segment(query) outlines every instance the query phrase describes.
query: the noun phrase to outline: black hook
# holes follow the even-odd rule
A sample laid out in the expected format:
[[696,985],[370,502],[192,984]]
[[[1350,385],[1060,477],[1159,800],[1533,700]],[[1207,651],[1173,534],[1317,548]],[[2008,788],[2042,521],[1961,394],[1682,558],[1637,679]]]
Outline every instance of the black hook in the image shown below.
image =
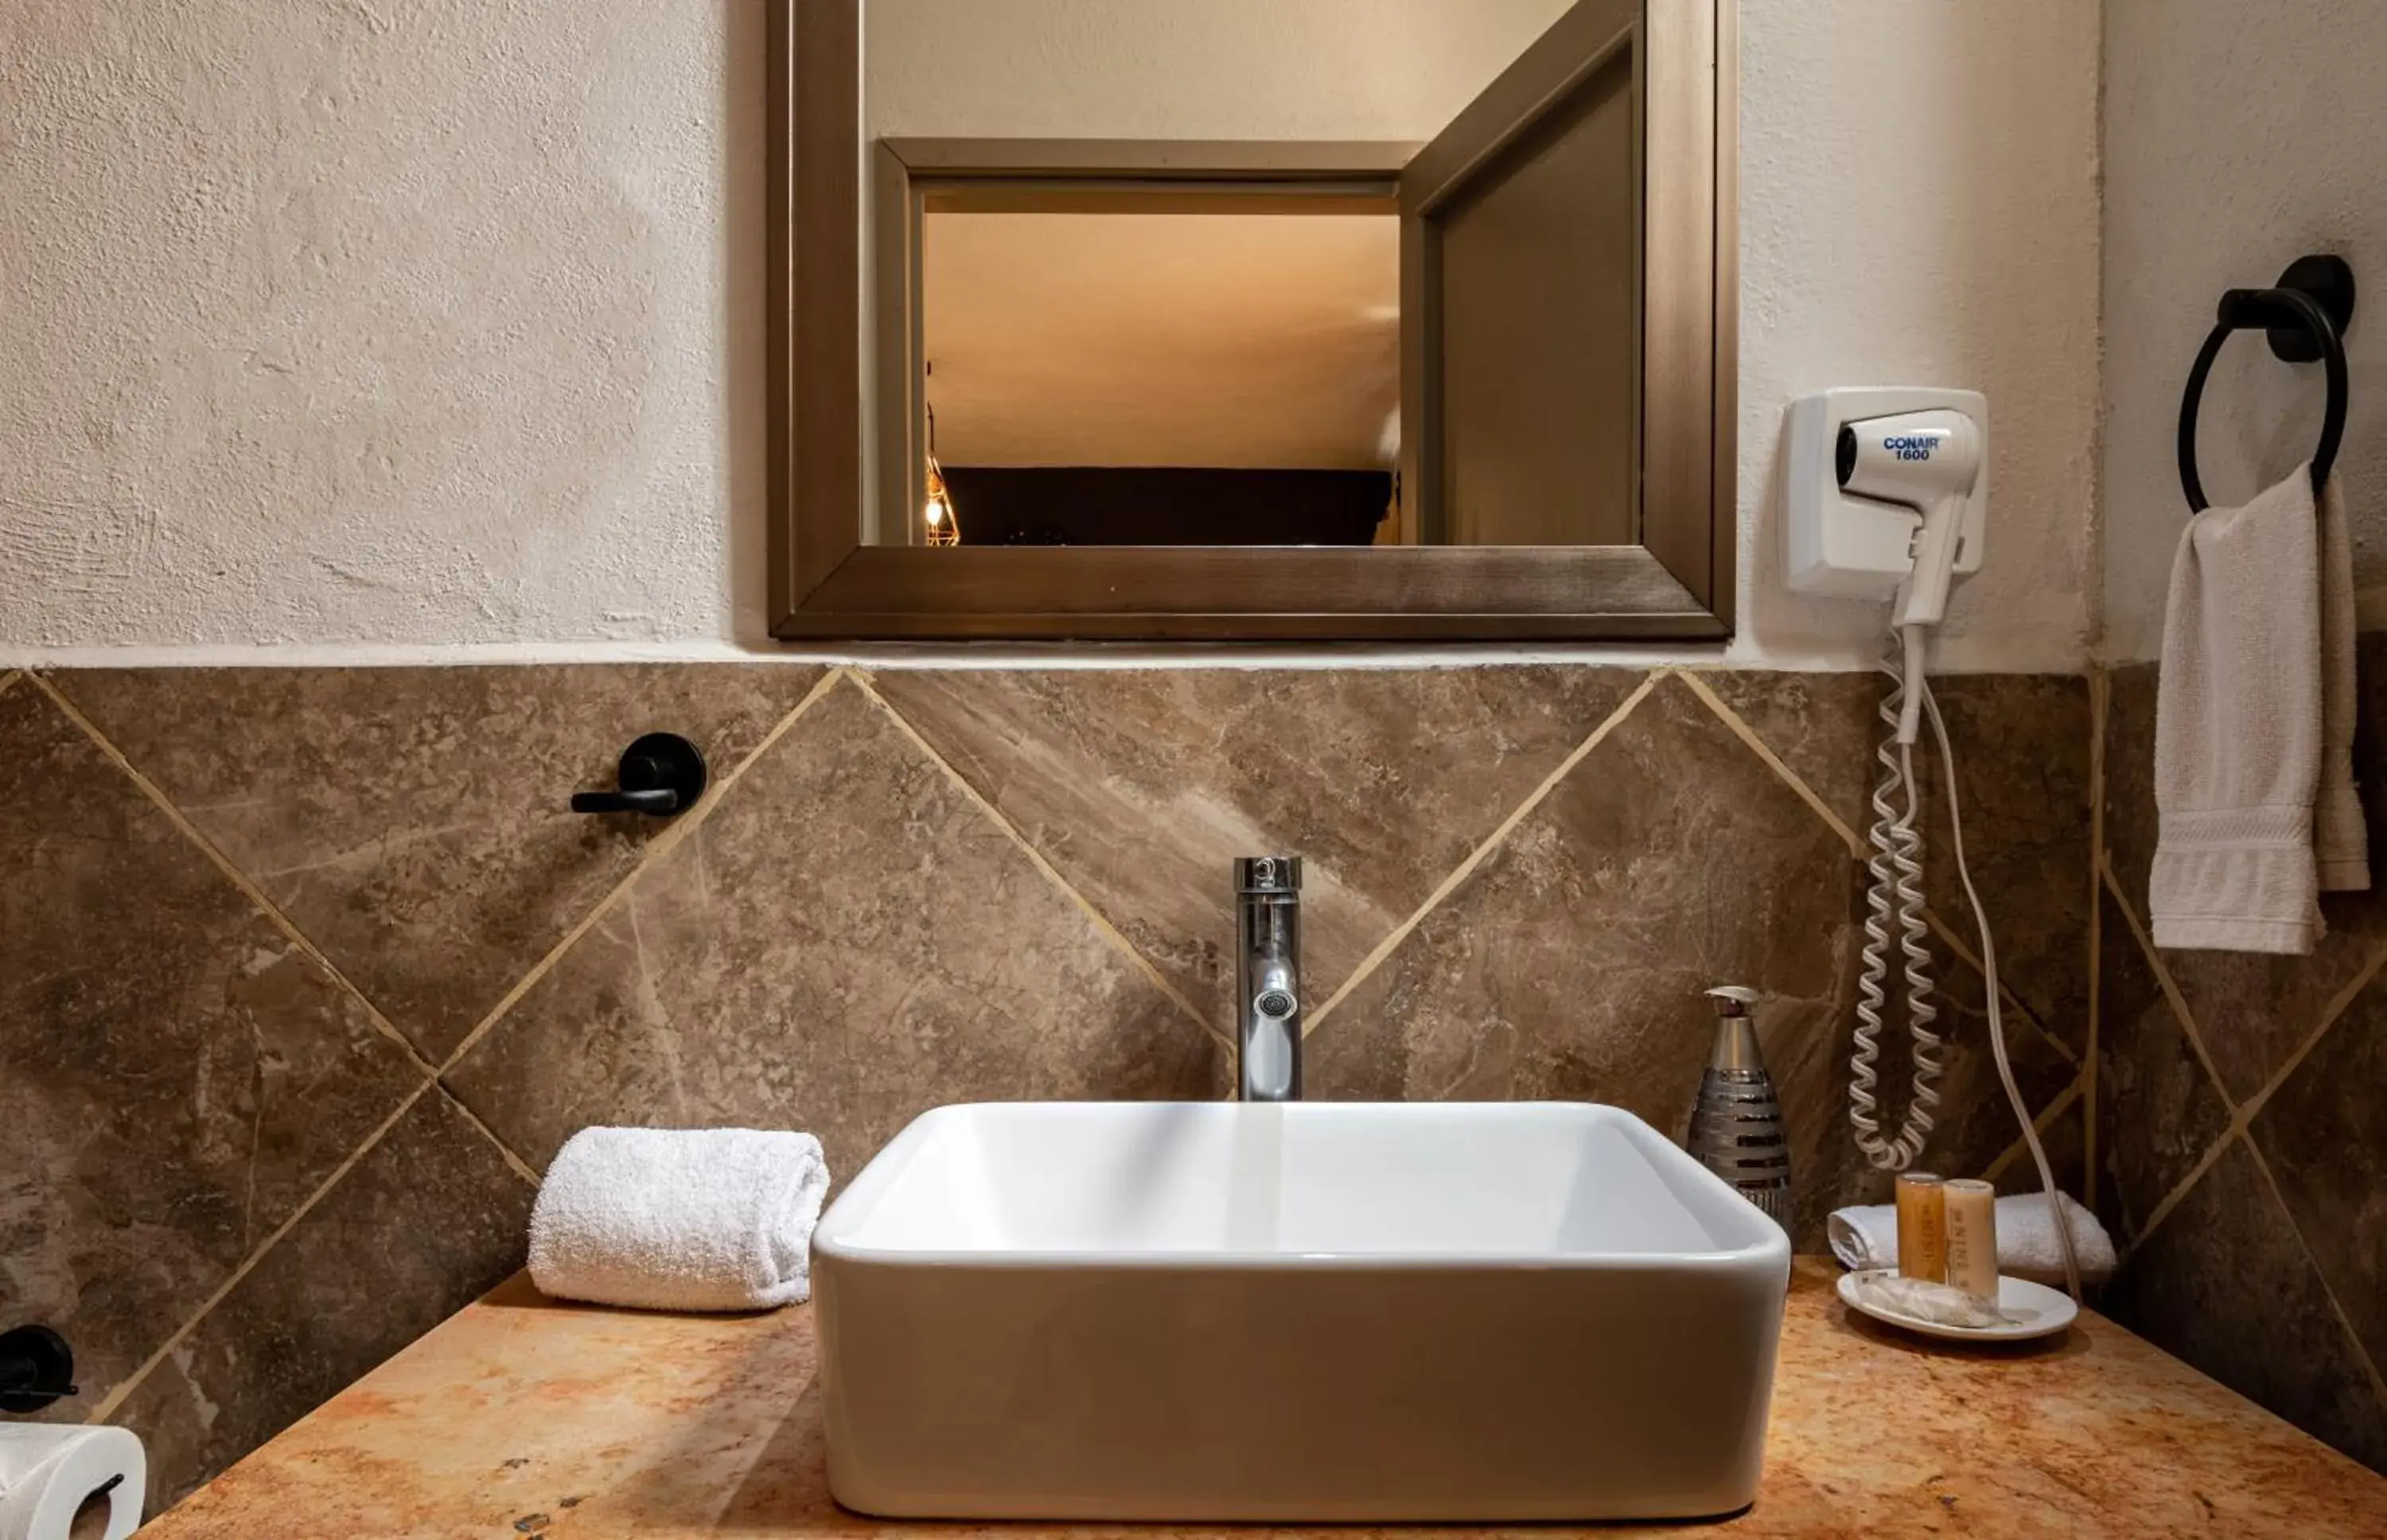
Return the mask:
[[61,1397],[79,1395],[79,1388],[73,1382],[73,1357],[69,1345],[60,1334],[44,1325],[25,1325],[0,1333],[0,1411],[18,1413],[38,1412]]
[[633,812],[656,816],[670,816],[688,810],[702,796],[708,783],[708,772],[700,748],[687,738],[672,733],[650,733],[638,738],[623,752],[617,770],[619,790],[605,792],[576,792],[569,802],[574,812],[594,814]]
[[2209,505],[2196,467],[2196,426],[2203,390],[2218,352],[2234,331],[2266,330],[2273,354],[2286,362],[2324,362],[2328,387],[2324,425],[2311,465],[2316,497],[2326,484],[2342,443],[2348,402],[2347,369],[2342,339],[2355,309],[2355,285],[2350,264],[2331,254],[2298,258],[2269,290],[2234,289],[2225,292],[2217,307],[2216,324],[2199,351],[2187,382],[2179,429],[2178,453],[2182,486],[2192,511],[2203,512]]

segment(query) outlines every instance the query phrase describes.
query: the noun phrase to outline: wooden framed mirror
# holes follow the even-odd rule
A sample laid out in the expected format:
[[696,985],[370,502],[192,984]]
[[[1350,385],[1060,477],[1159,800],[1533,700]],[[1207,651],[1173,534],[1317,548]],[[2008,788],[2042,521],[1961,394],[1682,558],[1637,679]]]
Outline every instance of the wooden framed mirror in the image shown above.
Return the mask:
[[[786,639],[1716,639],[1732,629],[1735,512],[1734,38],[1732,0],[770,0],[770,600],[775,635]],[[1321,122],[1431,132],[1333,137],[1262,131]],[[1362,77],[1344,108],[1319,78]]]

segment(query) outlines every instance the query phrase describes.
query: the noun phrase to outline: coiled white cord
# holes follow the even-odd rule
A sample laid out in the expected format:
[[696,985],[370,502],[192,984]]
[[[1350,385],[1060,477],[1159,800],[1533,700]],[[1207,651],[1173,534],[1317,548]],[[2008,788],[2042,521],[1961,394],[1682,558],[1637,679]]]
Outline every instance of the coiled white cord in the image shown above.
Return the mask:
[[[1934,1125],[1942,1038],[1931,1029],[1939,1013],[1932,998],[1931,955],[1926,945],[1918,807],[1910,745],[1900,740],[1910,673],[1916,690],[1927,695],[1927,684],[1911,658],[1902,658],[1905,639],[1895,633],[1880,667],[1892,682],[1880,708],[1881,720],[1891,729],[1876,751],[1883,772],[1873,792],[1867,905],[1851,1069],[1850,1115],[1859,1148],[1876,1169],[1903,1170],[1918,1156]],[[1885,1138],[1880,1131],[1876,1070],[1893,925],[1904,960],[1907,1018],[1914,1042],[1913,1094],[1896,1138]]]
[[[1900,726],[1918,713],[1929,722],[1941,760],[1956,867],[1978,931],[1993,1061],[2042,1185],[2064,1261],[2067,1290],[2077,1303],[2082,1296],[2076,1245],[2046,1152],[2012,1070],[2003,1033],[2000,983],[1994,939],[1969,870],[1964,840],[1957,777],[1951,739],[1923,666],[1923,626],[1894,633],[1881,667],[1893,682],[1880,713],[1892,730],[1876,753],[1885,772],[1874,793],[1870,890],[1850,1090],[1850,1115],[1860,1148],[1877,1169],[1902,1170],[1917,1157],[1933,1126],[1942,1037],[1929,1029],[1936,1017],[1923,915],[1921,842],[1911,746]],[[1887,1141],[1880,1135],[1875,1091],[1890,930],[1894,920],[1901,935],[1910,1029],[1914,1039],[1914,1092],[1898,1137]]]

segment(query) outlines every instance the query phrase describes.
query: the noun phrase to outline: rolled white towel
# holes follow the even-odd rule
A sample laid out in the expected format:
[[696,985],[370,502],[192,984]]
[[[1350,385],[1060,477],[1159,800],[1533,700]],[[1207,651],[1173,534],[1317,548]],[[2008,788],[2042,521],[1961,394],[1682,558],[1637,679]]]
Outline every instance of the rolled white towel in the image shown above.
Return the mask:
[[549,1167],[531,1216],[527,1263],[535,1284],[549,1295],[621,1306],[683,1311],[751,1310],[805,1301],[809,1296],[809,1244],[830,1180],[820,1142],[812,1134],[783,1131],[587,1128],[569,1139]]
[[[1994,1203],[2000,1273],[2060,1287],[2064,1284],[2063,1255],[2044,1193],[2002,1196]],[[1827,1239],[1835,1256],[1851,1270],[1897,1267],[1898,1259],[1896,1210],[1894,1205],[1844,1207],[1827,1217]],[[2060,1197],[2069,1224],[2083,1285],[2101,1283],[2111,1278],[2117,1262],[2112,1238],[2093,1215],[2067,1194]]]

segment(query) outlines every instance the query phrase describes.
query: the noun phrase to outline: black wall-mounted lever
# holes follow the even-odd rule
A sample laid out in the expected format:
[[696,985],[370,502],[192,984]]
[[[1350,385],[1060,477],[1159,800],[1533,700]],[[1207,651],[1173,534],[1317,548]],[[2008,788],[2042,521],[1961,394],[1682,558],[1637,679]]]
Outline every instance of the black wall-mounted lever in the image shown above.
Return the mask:
[[575,792],[571,799],[571,810],[583,814],[636,813],[668,817],[688,809],[702,796],[708,783],[708,773],[701,750],[687,738],[672,733],[650,733],[638,738],[622,753],[617,771],[618,790]]
[[41,1325],[25,1325],[0,1333],[0,1412],[26,1414],[43,1409],[59,1398],[79,1394],[79,1388],[73,1382],[73,1357],[67,1341],[55,1331]]

